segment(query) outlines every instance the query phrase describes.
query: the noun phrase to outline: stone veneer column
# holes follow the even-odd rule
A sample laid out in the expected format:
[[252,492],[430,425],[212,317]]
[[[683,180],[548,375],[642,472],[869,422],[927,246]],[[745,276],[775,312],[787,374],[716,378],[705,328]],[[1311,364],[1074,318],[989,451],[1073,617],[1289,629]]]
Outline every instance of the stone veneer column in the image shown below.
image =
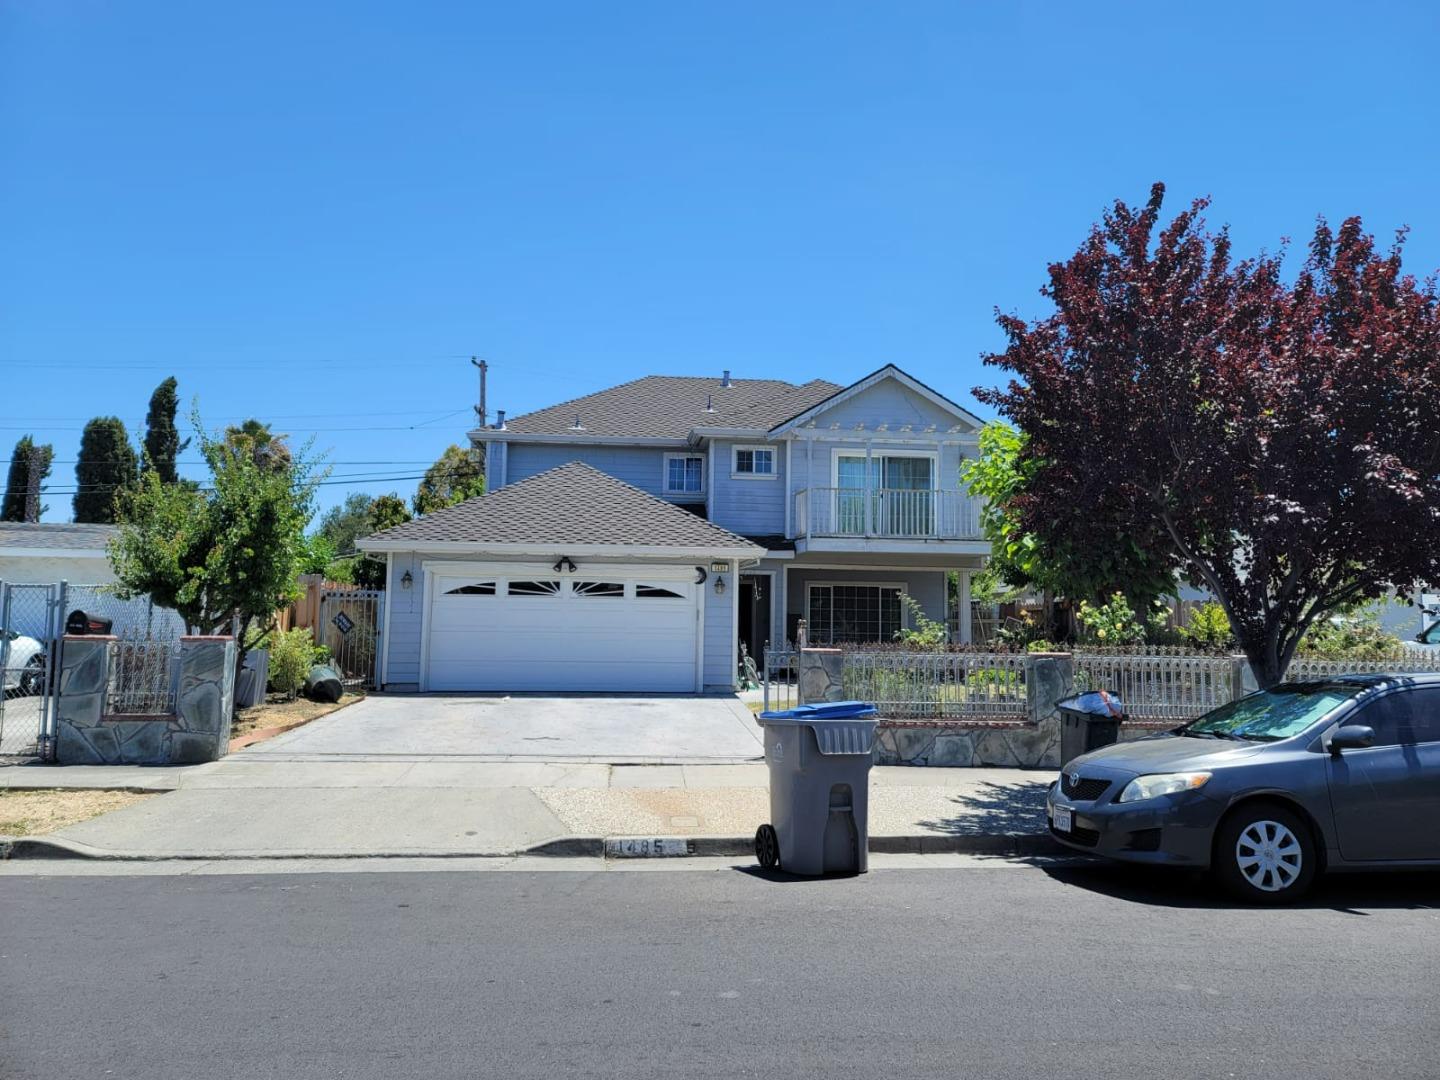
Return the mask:
[[1036,653],[1026,656],[1027,715],[1031,723],[1040,724],[1049,719],[1058,719],[1058,702],[1074,694],[1074,664],[1072,655],[1067,653]]
[[227,753],[230,735],[234,689],[236,648],[233,637],[181,637],[179,683],[177,693],[178,730],[171,731],[169,739],[168,760],[170,764],[189,764],[216,760]]
[[799,652],[799,667],[797,675],[797,695],[799,704],[815,704],[845,700],[843,688],[843,653],[840,649],[817,648],[801,648]]
[[119,755],[113,734],[101,726],[100,720],[104,709],[108,679],[109,649],[116,639],[112,636],[67,636],[62,639],[56,708],[56,762],[61,765],[109,763]]

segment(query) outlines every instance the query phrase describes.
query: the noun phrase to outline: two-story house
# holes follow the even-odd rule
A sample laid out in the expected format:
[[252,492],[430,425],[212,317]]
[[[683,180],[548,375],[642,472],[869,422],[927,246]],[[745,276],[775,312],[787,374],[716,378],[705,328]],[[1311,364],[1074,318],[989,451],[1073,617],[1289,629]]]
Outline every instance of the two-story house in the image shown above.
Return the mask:
[[758,660],[767,644],[792,640],[803,617],[812,643],[891,641],[908,620],[903,593],[937,621],[950,616],[946,574],[958,570],[958,637],[969,640],[969,580],[989,550],[980,533],[978,505],[962,489],[960,462],[974,451],[981,421],[960,406],[891,365],[845,388],[819,379],[802,385],[770,380],[651,376],[470,432],[471,441],[486,450],[487,494],[367,538],[358,546],[387,558],[389,587],[383,631],[382,685],[395,690],[582,690],[692,692],[734,688],[741,644]]

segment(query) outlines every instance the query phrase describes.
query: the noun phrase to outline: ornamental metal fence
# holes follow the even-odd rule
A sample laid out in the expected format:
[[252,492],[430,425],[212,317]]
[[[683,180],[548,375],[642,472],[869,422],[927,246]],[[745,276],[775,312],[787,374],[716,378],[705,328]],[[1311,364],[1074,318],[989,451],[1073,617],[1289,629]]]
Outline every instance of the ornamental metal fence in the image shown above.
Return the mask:
[[314,641],[329,650],[331,663],[348,689],[378,687],[378,666],[385,597],[385,591],[353,588],[321,589],[317,622],[314,628]]
[[1086,652],[1078,652],[1073,655],[1076,691],[1103,690],[1115,692],[1123,704],[1126,719],[1141,721],[1185,721],[1199,716],[1242,695],[1243,660],[1226,656],[1166,653],[1157,655]]
[[971,651],[902,651],[891,649],[854,648],[845,650],[842,665],[842,689],[847,698],[874,703],[885,719],[1024,719],[1027,714],[1027,654]]
[[793,644],[787,642],[781,646],[767,645],[763,651],[763,659],[761,683],[762,697],[762,709],[766,711],[791,709],[798,704],[797,683],[799,652]]
[[1336,660],[1301,656],[1293,659],[1287,670],[1286,678],[1293,681],[1309,681],[1325,679],[1347,674],[1376,673],[1417,673],[1440,672],[1440,650],[1407,649],[1398,657],[1380,660]]
[[105,714],[111,716],[160,716],[175,715],[180,646],[178,641],[148,641],[120,639],[109,650]]

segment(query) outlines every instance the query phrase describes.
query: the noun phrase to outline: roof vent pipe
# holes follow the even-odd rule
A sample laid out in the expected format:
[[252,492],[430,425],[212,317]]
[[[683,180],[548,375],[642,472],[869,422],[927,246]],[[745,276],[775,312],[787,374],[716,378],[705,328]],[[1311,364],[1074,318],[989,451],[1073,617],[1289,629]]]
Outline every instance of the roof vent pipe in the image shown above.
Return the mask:
[[728,389],[731,385],[731,374],[729,369],[725,369],[722,374],[721,386]]
[[579,413],[576,413],[572,429],[575,430],[584,430],[583,426],[581,422],[581,417]]
[[496,428],[499,430],[506,430],[506,410],[497,410],[496,416],[497,416]]
[[709,413],[714,413],[713,399],[713,395],[707,393],[707,402],[705,411]]

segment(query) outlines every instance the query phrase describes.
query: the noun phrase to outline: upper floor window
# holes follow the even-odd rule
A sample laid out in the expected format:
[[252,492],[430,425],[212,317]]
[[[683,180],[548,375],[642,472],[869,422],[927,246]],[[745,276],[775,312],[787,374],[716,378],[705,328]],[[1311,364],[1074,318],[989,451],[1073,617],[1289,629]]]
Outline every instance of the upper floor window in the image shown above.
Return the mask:
[[773,477],[775,473],[774,449],[767,447],[737,447],[734,450],[732,473],[734,477]]
[[666,454],[665,459],[665,491],[672,494],[687,493],[697,494],[704,492],[704,457],[699,455],[677,454]]

